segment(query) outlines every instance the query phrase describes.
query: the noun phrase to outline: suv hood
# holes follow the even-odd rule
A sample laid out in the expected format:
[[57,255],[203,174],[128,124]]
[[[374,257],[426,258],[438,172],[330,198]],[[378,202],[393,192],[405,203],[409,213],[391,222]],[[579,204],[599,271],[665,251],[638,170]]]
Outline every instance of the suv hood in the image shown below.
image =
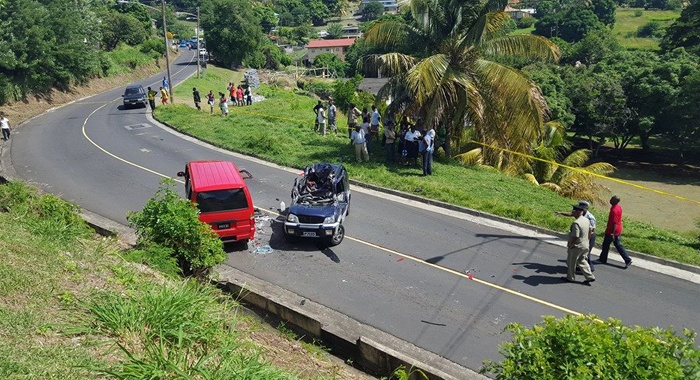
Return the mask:
[[298,204],[294,204],[290,206],[289,212],[296,215],[312,216],[323,217],[335,216],[336,212],[339,207],[334,205],[320,206],[315,206]]

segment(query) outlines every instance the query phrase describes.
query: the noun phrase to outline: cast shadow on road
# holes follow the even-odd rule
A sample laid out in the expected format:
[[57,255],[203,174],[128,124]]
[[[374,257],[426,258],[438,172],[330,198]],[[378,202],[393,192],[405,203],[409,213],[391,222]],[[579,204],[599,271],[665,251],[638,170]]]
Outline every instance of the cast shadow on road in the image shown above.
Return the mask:
[[527,262],[523,262],[521,263],[513,263],[513,265],[519,265],[526,269],[539,273],[547,274],[547,276],[543,275],[532,275],[528,276],[520,275],[513,275],[511,278],[522,281],[526,284],[532,286],[556,284],[561,284],[562,282],[561,277],[566,275],[567,269],[565,265],[548,265],[539,263]]
[[494,234],[482,234],[480,233],[475,235],[476,237],[483,238],[490,238],[490,239],[482,241],[476,244],[443,254],[426,259],[425,261],[432,264],[436,264],[442,261],[448,256],[461,252],[502,239],[508,239],[531,240],[539,240],[538,238],[516,235]]
[[[263,233],[258,235],[262,237],[261,244],[269,244],[272,249],[276,251],[297,252],[320,252],[336,263],[341,263],[340,259],[336,253],[330,247],[318,240],[312,239],[297,239],[291,242],[287,241],[283,232],[285,216],[280,216],[275,219],[271,219],[272,221],[271,225],[264,228]],[[269,241],[266,241],[267,237],[269,235]]]
[[192,61],[181,62],[174,64],[177,66],[195,66],[197,65],[197,61],[196,60],[192,60]]

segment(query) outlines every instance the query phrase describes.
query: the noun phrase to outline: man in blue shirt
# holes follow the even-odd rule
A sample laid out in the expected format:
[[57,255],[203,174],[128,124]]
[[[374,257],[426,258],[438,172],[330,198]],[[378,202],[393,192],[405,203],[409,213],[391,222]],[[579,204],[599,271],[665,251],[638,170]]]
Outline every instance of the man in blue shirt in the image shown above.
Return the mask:
[[380,121],[381,118],[376,106],[377,105],[372,105],[372,110],[370,128],[370,139],[372,136],[376,136],[377,140],[379,139],[379,133],[378,133]]

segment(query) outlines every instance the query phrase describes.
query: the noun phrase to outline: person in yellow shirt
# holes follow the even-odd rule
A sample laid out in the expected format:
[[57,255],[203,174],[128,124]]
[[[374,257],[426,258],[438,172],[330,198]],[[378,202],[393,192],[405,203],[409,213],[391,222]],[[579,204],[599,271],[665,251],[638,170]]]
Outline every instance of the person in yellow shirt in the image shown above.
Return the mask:
[[169,104],[168,103],[168,94],[166,90],[162,87],[160,87],[161,97],[161,101],[163,105]]
[[155,98],[158,93],[158,92],[154,90],[150,87],[148,87],[148,93],[147,91],[149,104],[152,110],[153,111],[156,107]]

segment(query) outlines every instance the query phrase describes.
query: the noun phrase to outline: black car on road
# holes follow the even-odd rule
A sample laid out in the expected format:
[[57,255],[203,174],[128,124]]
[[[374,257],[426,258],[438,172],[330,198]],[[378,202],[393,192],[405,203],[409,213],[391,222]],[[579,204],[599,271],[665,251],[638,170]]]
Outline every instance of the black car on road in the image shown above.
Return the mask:
[[125,93],[122,95],[124,108],[127,108],[132,106],[147,107],[148,101],[147,97],[147,93],[141,85],[130,85],[125,89]]
[[342,165],[336,165],[325,163],[319,163],[305,168],[303,176],[296,179],[291,194],[292,200],[284,226],[285,237],[289,240],[294,240],[298,238],[313,238],[325,240],[328,245],[333,246],[340,244],[345,236],[345,230],[343,224],[348,214],[351,197],[347,171]]

